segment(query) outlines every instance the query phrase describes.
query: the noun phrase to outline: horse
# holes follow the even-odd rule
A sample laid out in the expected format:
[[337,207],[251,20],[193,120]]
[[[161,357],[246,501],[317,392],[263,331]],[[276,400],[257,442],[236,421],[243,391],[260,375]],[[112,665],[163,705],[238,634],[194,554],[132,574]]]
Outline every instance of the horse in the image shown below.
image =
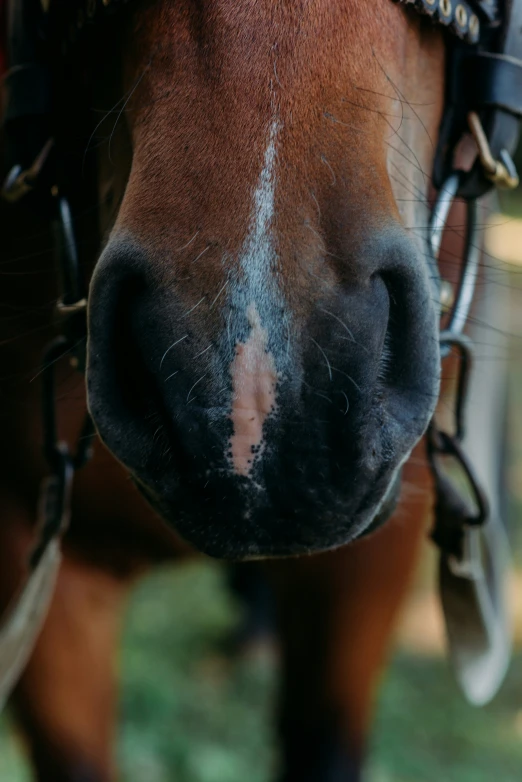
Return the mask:
[[[484,11],[466,3],[450,8],[453,31],[448,32],[447,0],[436,3],[439,25],[432,24],[433,2],[422,2],[422,10],[388,0],[333,2],[149,0],[120,8],[82,43],[77,30],[98,10],[96,3],[54,11],[67,16],[67,69],[58,55],[59,88],[54,96],[52,130],[61,144],[60,194],[52,193],[66,238],[70,220],[61,191],[70,195],[80,267],[89,279],[85,382],[71,364],[83,364],[83,336],[71,340],[40,367],[42,350],[57,329],[52,315],[63,291],[55,272],[53,227],[36,194],[31,216],[12,203],[2,204],[2,334],[3,447],[1,453],[0,602],[5,609],[23,578],[34,539],[34,513],[41,483],[50,469],[38,439],[40,383],[52,371],[59,423],[46,410],[62,440],[81,443],[86,409],[97,430],[93,457],[75,476],[71,500],[71,523],[63,541],[63,560],[45,621],[10,701],[26,739],[38,781],[108,782],[116,777],[111,747],[117,706],[113,662],[122,606],[135,579],[156,563],[200,553],[241,563],[248,573],[263,573],[274,594],[283,670],[276,719],[281,750],[280,782],[347,782],[360,778],[375,688],[434,503],[433,481],[421,442],[436,410],[441,378],[439,281],[426,246],[433,169],[447,100],[446,77],[453,33],[475,40]],[[464,247],[461,203],[446,239],[442,276],[453,276]],[[10,142],[23,157],[28,134],[39,149],[49,133],[48,118],[24,136],[17,116]],[[401,481],[417,490],[400,495]],[[89,108],[105,106],[101,118]]]

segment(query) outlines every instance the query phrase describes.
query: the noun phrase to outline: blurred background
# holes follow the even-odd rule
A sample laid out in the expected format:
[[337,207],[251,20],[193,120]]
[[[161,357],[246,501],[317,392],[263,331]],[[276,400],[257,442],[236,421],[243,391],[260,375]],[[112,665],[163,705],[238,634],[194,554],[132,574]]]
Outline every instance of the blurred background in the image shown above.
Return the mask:
[[[241,608],[227,588],[224,570],[217,563],[197,561],[157,571],[137,588],[127,612],[119,663],[121,690],[118,751],[122,782],[269,782],[275,754],[271,722],[277,675],[277,660],[268,647],[239,660],[227,653],[227,643],[241,620]],[[510,411],[508,453],[509,521],[515,567],[510,586],[516,637],[515,656],[502,690],[491,704],[480,710],[467,705],[454,684],[445,655],[442,621],[436,591],[436,555],[427,539],[418,574],[397,631],[391,662],[384,673],[369,750],[366,782],[520,782],[522,766],[522,340],[522,196],[511,197],[492,218],[486,236],[487,250],[510,268]],[[0,782],[29,782],[30,776],[8,715],[0,721]]]

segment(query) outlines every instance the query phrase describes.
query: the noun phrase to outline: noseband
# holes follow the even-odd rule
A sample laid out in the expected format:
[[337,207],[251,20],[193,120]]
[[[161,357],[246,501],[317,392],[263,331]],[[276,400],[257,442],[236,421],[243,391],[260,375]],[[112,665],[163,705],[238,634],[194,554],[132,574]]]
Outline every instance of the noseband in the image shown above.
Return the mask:
[[[432,209],[428,233],[428,255],[446,310],[440,335],[441,357],[455,351],[459,367],[452,431],[442,430],[434,417],[427,432],[427,448],[436,490],[435,521],[432,537],[440,550],[440,586],[450,652],[458,682],[467,698],[475,704],[490,700],[504,676],[509,657],[510,639],[502,593],[505,541],[501,520],[491,515],[488,499],[464,446],[466,402],[473,357],[473,344],[463,332],[472,305],[480,258],[480,246],[477,235],[477,200],[494,187],[515,187],[519,181],[512,158],[518,141],[522,107],[522,0],[395,0],[447,28],[447,93],[434,163],[433,182],[438,194]],[[7,100],[4,122],[10,165],[2,194],[9,202],[30,202],[59,224],[58,270],[61,292],[58,308],[63,333],[46,351],[43,366],[43,411],[44,451],[51,472],[42,490],[37,542],[30,560],[30,577],[0,625],[0,707],[27,661],[48,607],[59,562],[59,540],[68,524],[73,473],[89,458],[93,427],[88,416],[75,455],[57,437],[54,368],[57,358],[67,354],[78,369],[84,369],[86,286],[80,275],[67,189],[61,181],[59,132],[53,140],[56,80],[75,48],[94,29],[99,29],[123,12],[126,0],[8,0],[8,72],[5,80]],[[452,203],[456,197],[466,200],[467,230],[459,284],[455,292],[439,277],[438,258],[442,235]],[[469,171],[455,169],[455,151],[462,138],[471,132],[479,155]],[[443,467],[448,456],[456,463],[457,479]]]

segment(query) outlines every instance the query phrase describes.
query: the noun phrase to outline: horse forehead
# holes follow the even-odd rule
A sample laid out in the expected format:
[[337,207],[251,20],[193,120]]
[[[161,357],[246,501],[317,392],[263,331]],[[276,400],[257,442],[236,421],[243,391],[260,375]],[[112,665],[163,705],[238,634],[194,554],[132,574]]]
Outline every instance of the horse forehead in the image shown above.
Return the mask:
[[[162,0],[151,5],[145,14],[140,15],[141,36],[148,34],[156,52],[163,56],[162,65],[166,65],[169,47],[180,54],[183,65],[187,65],[192,51],[200,62],[221,71],[232,60],[238,67],[237,76],[239,81],[251,77],[250,67],[257,67],[265,60],[287,60],[300,64],[293,74],[302,73],[301,55],[307,58],[308,72],[320,72],[326,77],[325,63],[332,64],[332,74],[347,60],[354,70],[362,68],[361,55],[368,56],[368,45],[386,47],[386,55],[396,55],[401,47],[395,33],[407,33],[412,27],[400,6],[388,0],[305,0],[298,2],[283,0],[249,0],[239,3],[235,0],[179,0],[175,3]],[[200,75],[209,77],[204,67]],[[238,65],[245,60],[247,68]]]
[[[172,3],[160,0],[145,11],[139,51],[131,47],[128,56],[135,71],[128,86],[131,98],[130,124],[144,129],[139,141],[149,142],[148,155],[152,157],[172,149],[172,141],[180,142],[182,136],[205,137],[204,147],[198,140],[202,155],[215,153],[226,135],[235,149],[248,145],[260,160],[265,144],[265,132],[276,109],[285,126],[285,136],[302,137],[308,130],[336,121],[335,110],[347,115],[364,112],[366,105],[376,113],[389,109],[389,94],[399,96],[402,89],[409,90],[408,77],[415,83],[416,60],[407,57],[409,44],[416,35],[402,8],[389,0],[311,0],[307,2],[283,2],[279,0],[248,0],[239,4],[233,0],[207,0],[203,3],[186,0]],[[368,112],[365,113],[370,134],[376,130]],[[292,148],[287,144],[282,153],[290,156]]]
[[[129,47],[129,90],[131,94],[129,120],[131,125],[143,126],[145,134],[154,135],[150,156],[172,149],[172,142],[181,143],[183,135],[205,137],[204,148],[214,154],[226,134],[236,149],[248,144],[260,160],[265,144],[265,132],[275,108],[295,139],[333,120],[340,112],[346,116],[363,113],[369,134],[379,132],[369,112],[394,112],[389,99],[418,102],[422,85],[438,83],[442,93],[442,81],[436,77],[441,47],[431,52],[419,30],[419,18],[407,15],[403,7],[389,0],[310,0],[304,3],[279,0],[208,0],[204,2],[159,0],[143,12],[139,49]],[[288,144],[281,153],[291,155]]]
[[[276,0],[205,0],[180,0],[175,3],[160,0],[144,11],[141,54],[130,92],[137,87],[130,104],[129,121],[135,129],[135,161],[121,219],[131,208],[133,224],[141,223],[150,236],[158,220],[175,213],[175,231],[189,238],[201,227],[199,217],[204,216],[206,234],[228,245],[236,255],[255,222],[254,210],[270,204],[286,237],[298,217],[282,213],[309,199],[310,182],[331,181],[329,197],[338,197],[341,180],[349,181],[353,199],[366,187],[353,169],[340,171],[338,165],[349,166],[351,160],[373,165],[373,161],[384,160],[382,137],[395,133],[395,113],[410,135],[407,143],[414,144],[413,125],[420,127],[429,152],[429,135],[413,115],[402,122],[404,102],[419,102],[422,70],[439,64],[441,48],[436,46],[422,59],[418,20],[406,16],[402,7],[388,0],[311,0],[305,3]],[[430,79],[440,92],[425,101],[437,115],[443,92],[442,66],[440,79]],[[207,269],[215,252],[206,252],[203,262]],[[437,118],[423,123],[435,132]],[[270,177],[263,185],[260,175],[264,170]],[[420,167],[429,167],[429,160],[420,160]]]

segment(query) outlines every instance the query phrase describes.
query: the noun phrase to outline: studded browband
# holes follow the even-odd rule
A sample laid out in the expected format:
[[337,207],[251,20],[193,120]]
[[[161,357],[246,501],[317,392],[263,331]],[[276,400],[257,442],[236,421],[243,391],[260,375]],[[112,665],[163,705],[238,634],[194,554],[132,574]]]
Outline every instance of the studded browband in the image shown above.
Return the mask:
[[[499,15],[499,0],[395,0],[406,5],[410,5],[417,11],[429,17],[436,23],[447,27],[449,31],[468,43],[478,43],[482,29],[498,23]],[[126,4],[128,0],[82,0],[65,3],[61,0],[41,0],[44,12],[54,18],[63,52],[78,39],[84,29],[91,27]]]
[[[410,5],[417,11],[428,16],[436,23],[446,27],[459,38],[473,44],[479,41],[482,29],[497,24],[500,16],[499,9],[502,0],[395,0],[406,5]],[[62,52],[78,39],[84,29],[91,27],[127,4],[128,0],[67,0],[39,0],[42,9],[48,18],[52,18],[61,43]]]
[[[429,17],[436,23],[447,27],[449,31],[468,43],[478,43],[483,28],[497,25],[500,18],[499,7],[502,0],[395,0],[406,5],[410,5],[417,11]],[[63,50],[76,40],[84,29],[94,25],[126,4],[129,0],[82,0],[64,3],[63,0],[41,0],[43,10],[48,16],[55,17],[54,22],[57,27]]]
[[[394,0],[413,7],[418,12],[431,18],[433,22],[447,27],[449,31],[468,43],[474,44],[480,40],[482,29],[498,25],[502,0]],[[84,30],[94,26],[126,5],[129,0],[70,0],[66,3],[61,0],[40,0],[43,12],[51,19],[63,52],[81,36]]]
[[498,3],[494,0],[480,0],[468,2],[464,0],[396,0],[404,4],[413,6],[415,10],[430,17],[433,21],[446,27],[457,36],[468,43],[474,44],[479,41],[482,27],[496,24],[498,20]]

